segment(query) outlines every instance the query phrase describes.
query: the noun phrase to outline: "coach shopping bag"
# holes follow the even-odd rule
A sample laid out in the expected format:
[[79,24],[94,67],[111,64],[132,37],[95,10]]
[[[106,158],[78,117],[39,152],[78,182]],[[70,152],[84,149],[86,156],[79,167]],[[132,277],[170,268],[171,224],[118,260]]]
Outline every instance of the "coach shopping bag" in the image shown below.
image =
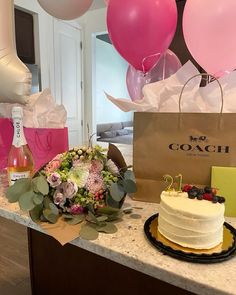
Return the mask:
[[[214,166],[236,166],[236,146],[235,141],[236,117],[236,113],[222,113],[223,107],[223,94],[222,97],[222,105],[220,114],[214,113],[135,113],[134,118],[134,158],[133,163],[138,189],[133,198],[137,200],[152,202],[160,202],[160,192],[167,186],[163,180],[163,175],[169,174],[174,177],[179,174],[183,174],[183,182],[198,185],[210,185],[211,181],[211,167]],[[182,93],[181,92],[180,101],[181,102]]]
[[[49,161],[58,154],[68,150],[68,128],[24,128],[24,131],[27,142],[33,155],[35,166],[35,170],[37,170]],[[4,118],[0,118],[0,170],[5,168],[7,165],[7,160],[9,151],[12,143],[13,135],[13,126],[11,120]]]

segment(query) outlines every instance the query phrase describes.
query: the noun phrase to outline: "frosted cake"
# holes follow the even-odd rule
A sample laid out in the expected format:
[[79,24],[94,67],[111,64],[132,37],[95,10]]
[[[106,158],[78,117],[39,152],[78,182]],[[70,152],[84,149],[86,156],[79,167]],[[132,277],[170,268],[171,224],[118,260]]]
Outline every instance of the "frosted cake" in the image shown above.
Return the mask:
[[223,240],[223,235],[224,213],[225,207],[223,203],[225,198],[221,197],[210,199],[210,194],[205,193],[206,197],[205,199],[201,198],[193,197],[186,192],[168,191],[163,191],[161,194],[161,198],[158,222],[158,230],[162,235],[171,241],[184,247],[196,249],[210,249],[220,244]]

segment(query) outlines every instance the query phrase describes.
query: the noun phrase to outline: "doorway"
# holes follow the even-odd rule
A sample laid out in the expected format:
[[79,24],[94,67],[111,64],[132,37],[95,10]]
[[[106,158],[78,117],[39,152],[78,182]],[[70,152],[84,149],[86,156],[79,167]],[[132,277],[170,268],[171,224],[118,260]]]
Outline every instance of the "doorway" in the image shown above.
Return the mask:
[[130,99],[129,96],[126,84],[126,75],[128,64],[118,53],[113,46],[106,31],[101,33],[98,33],[93,35],[93,90],[93,116],[95,124],[95,128],[97,135],[97,141],[128,144],[132,144],[133,138],[133,112],[126,113],[122,111],[107,99],[104,92],[118,98],[123,98]]
[[77,23],[65,22],[60,20],[54,19],[54,57],[55,79],[55,91],[57,103],[62,104],[65,106],[67,113],[67,123],[69,134],[69,148],[83,144],[83,102],[82,79],[82,33],[81,28]]

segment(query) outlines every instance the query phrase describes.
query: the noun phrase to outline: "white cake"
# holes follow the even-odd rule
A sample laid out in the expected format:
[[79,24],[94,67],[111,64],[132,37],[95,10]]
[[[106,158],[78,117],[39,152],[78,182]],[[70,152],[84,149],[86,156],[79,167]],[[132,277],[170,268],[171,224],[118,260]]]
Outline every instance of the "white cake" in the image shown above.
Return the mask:
[[188,198],[188,194],[184,192],[170,192],[164,191],[161,195],[160,207],[158,221],[158,230],[162,235],[171,241],[184,247],[199,249],[210,249],[220,244],[223,240],[223,235],[224,213],[225,208],[224,204],[216,203],[212,203],[211,201],[205,200],[192,199]]

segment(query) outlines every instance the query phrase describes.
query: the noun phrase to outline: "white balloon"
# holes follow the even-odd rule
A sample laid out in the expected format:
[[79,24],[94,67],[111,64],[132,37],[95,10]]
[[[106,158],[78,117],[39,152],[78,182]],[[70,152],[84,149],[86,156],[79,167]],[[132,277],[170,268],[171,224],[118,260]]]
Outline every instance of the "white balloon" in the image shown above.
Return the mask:
[[51,15],[59,19],[68,20],[76,19],[82,15],[88,10],[91,5],[93,1],[94,0],[38,0],[39,3],[42,8]]
[[0,0],[0,102],[14,103],[18,103],[25,104],[29,101],[29,97],[31,92],[32,77],[30,72],[27,67],[23,64],[17,56],[14,33],[14,22],[13,18],[14,14],[14,7],[13,0]]

